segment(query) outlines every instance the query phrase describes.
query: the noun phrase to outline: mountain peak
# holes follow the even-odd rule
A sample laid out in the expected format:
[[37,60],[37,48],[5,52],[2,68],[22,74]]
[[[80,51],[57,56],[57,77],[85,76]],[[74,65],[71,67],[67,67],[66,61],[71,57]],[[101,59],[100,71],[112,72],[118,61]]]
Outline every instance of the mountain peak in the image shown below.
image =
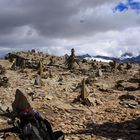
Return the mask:
[[126,57],[124,58],[129,57],[133,57],[133,54],[130,52],[125,52],[127,53],[124,53],[120,56],[122,57]]

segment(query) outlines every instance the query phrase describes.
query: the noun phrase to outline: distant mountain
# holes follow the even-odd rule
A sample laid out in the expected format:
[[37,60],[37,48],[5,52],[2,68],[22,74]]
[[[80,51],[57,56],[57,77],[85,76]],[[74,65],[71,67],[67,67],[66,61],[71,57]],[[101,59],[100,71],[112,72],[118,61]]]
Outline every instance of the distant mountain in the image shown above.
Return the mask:
[[111,61],[115,61],[119,63],[123,63],[127,62],[138,63],[140,64],[140,55],[139,55],[135,57],[134,58],[132,53],[126,53],[122,54],[120,58],[111,57],[98,55],[96,56],[92,56],[88,54],[82,55],[77,57],[80,59],[84,59],[91,60],[91,59],[99,61],[107,62]]
[[120,56],[123,57],[128,57],[126,56],[131,57],[134,55],[132,53],[128,52],[125,53]]
[[128,52],[125,52],[127,53],[122,54],[120,58],[122,60],[129,58],[132,58],[133,56],[133,54]]
[[138,55],[138,56],[130,58],[124,59],[123,62],[129,62],[127,61],[134,63],[139,63],[140,65],[140,55]]
[[76,57],[80,59],[90,58],[93,57],[91,55],[87,54],[83,55],[80,55]]

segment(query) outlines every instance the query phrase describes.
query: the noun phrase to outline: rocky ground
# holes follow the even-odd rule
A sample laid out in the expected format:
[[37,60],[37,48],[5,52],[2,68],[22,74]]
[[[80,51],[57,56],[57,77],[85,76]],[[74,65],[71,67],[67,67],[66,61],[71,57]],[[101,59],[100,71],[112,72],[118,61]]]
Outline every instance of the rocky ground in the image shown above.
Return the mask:
[[[65,140],[115,140],[119,139],[126,140],[140,140],[140,96],[140,90],[139,86],[140,76],[140,65],[136,64],[132,64],[132,68],[126,69],[124,64],[121,71],[119,70],[111,70],[103,69],[103,65],[109,65],[106,63],[98,62],[98,68],[94,68],[91,62],[84,61],[80,63],[81,64],[71,71],[65,68],[64,61],[64,57],[53,57],[55,60],[54,64],[49,65],[51,56],[45,56],[42,54],[36,54],[33,58],[41,59],[43,64],[44,70],[42,78],[43,84],[42,86],[38,86],[34,85],[35,78],[38,70],[28,68],[13,70],[11,70],[12,63],[7,60],[0,60],[0,65],[6,69],[5,74],[1,74],[0,76],[6,76],[9,80],[9,85],[5,87],[1,85],[0,90],[0,113],[2,114],[2,110],[6,110],[7,106],[11,108],[11,104],[14,100],[15,92],[17,88],[21,90],[27,97],[31,103],[33,107],[37,109],[42,115],[49,120],[52,125],[53,130],[62,130],[65,134]],[[89,93],[88,98],[93,105],[89,106],[84,105],[79,101],[74,100],[80,95],[81,89],[81,82],[84,77],[86,80],[87,92]],[[8,126],[6,117],[0,115],[0,129]],[[9,133],[6,139],[9,140],[13,140],[18,139],[16,135]],[[95,73],[101,68],[102,72],[98,75]],[[32,98],[30,95],[31,92],[34,93],[34,99],[32,102]],[[24,53],[23,56],[30,57],[28,53]],[[51,76],[49,75],[51,70]]]

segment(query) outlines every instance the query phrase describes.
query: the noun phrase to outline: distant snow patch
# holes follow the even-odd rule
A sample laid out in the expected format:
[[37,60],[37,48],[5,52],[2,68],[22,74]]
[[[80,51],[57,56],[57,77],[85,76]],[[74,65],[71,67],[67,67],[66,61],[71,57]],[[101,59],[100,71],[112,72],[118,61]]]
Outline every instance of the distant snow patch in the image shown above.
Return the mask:
[[107,62],[108,63],[112,61],[113,60],[108,60],[100,58],[92,57],[87,57],[83,59],[90,60],[94,60],[103,62]]

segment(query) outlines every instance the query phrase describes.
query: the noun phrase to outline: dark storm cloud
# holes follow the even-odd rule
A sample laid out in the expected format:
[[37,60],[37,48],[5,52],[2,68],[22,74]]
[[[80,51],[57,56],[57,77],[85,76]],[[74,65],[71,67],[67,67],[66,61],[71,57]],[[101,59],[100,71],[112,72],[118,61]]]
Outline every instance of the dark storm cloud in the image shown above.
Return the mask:
[[[101,6],[105,4],[110,4],[111,0],[106,1],[102,2],[101,0],[94,0],[96,1],[88,0],[77,0],[77,2],[75,2],[75,0],[68,1],[64,0],[55,1],[57,0],[18,0],[20,1],[15,0],[11,1],[9,0],[5,0],[5,3],[3,0],[4,5],[1,5],[0,24],[1,33],[11,33],[14,29],[14,28],[22,26],[29,25],[33,28],[38,31],[38,33],[45,36],[54,38],[55,36],[56,38],[63,37],[73,37],[78,36],[84,34],[96,33],[97,31],[108,30],[114,28],[120,28],[125,26],[123,25],[120,26],[120,22],[117,21],[121,20],[124,21],[124,19],[119,16],[115,17],[112,14],[110,18],[114,18],[115,21],[110,23],[110,19],[108,21],[107,13],[105,13],[104,9],[98,9],[98,6]],[[131,22],[126,23],[130,26]],[[83,20],[84,22],[82,23],[79,21]],[[100,13],[101,11],[101,15],[97,14]]]

